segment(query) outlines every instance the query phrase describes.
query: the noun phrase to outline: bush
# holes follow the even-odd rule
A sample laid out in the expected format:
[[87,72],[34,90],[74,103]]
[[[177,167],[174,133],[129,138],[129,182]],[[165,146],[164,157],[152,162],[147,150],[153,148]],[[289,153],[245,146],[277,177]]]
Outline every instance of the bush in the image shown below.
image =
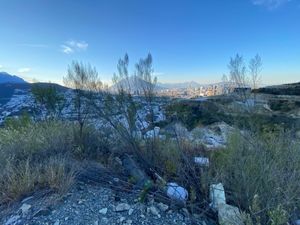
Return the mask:
[[278,132],[277,133],[255,134],[246,134],[235,133],[231,138],[227,149],[221,152],[215,152],[213,155],[213,172],[219,181],[223,182],[227,191],[227,197],[228,201],[238,206],[249,213],[255,224],[284,224],[275,222],[286,220],[286,214],[291,215],[298,209],[299,211],[300,195],[299,185],[300,175],[300,160],[299,143],[294,142],[290,133]]
[[104,136],[104,134],[89,126],[85,126],[83,138],[78,141],[78,130],[75,123],[50,120],[41,122],[34,122],[29,119],[22,117],[18,119],[11,119],[5,123],[5,127],[0,129],[0,204],[16,200],[33,191],[40,188],[50,188],[58,192],[65,192],[72,184],[77,167],[78,161],[82,159],[92,159],[96,160],[109,149],[108,145],[108,141]]
[[73,163],[65,156],[55,156],[57,157],[45,158],[41,163],[33,162],[28,159],[24,160],[17,164],[8,160],[7,161],[5,166],[2,170],[0,174],[0,205],[6,203],[19,199],[27,195],[35,190],[42,188],[50,188],[55,191],[61,193],[65,193],[70,188],[74,181],[75,173],[76,169]]
[[[30,158],[35,161],[41,160],[45,157],[53,156],[59,154],[66,154],[71,152],[73,148],[73,137],[74,139],[73,131],[71,123],[67,123],[52,121],[45,122],[40,122],[38,123],[30,122],[25,125],[19,127],[11,126],[6,126],[6,128],[0,129],[0,160],[12,159],[15,162]],[[3,161],[0,166],[0,167],[6,165]]]
[[228,122],[232,121],[231,116],[225,115],[218,106],[216,102],[210,101],[199,102],[195,101],[180,101],[167,105],[166,111],[167,119],[171,122],[175,121],[176,122],[180,122],[184,124],[188,129],[192,129],[199,125],[208,125],[217,122],[223,121]]

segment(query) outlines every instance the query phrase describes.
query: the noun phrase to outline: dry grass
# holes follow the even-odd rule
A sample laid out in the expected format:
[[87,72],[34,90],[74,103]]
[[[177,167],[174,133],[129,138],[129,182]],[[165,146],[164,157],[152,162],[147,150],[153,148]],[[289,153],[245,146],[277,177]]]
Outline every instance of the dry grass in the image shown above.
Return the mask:
[[73,130],[69,123],[53,122],[46,122],[44,123],[27,123],[19,127],[8,126],[5,128],[0,129],[0,167],[1,171],[0,176],[0,204],[8,203],[19,199],[40,188],[50,188],[55,191],[60,192],[66,192],[73,182],[76,169],[76,161],[72,158],[73,139]]
[[68,191],[74,181],[75,175],[75,169],[73,165],[71,165],[67,158],[61,157],[54,157],[45,160],[39,164],[32,164],[29,159],[23,162],[18,165],[13,165],[12,163],[8,162],[6,166],[0,175],[0,204],[7,203],[17,200],[29,194],[38,189],[43,188],[50,188],[55,191],[59,193],[64,193]]
[[294,141],[290,133],[279,132],[277,133],[264,133],[260,134],[254,133],[242,134],[236,133],[231,138],[228,148],[224,151],[215,153],[212,161],[214,165],[212,169],[216,180],[223,182],[227,191],[227,200],[233,204],[237,205],[243,210],[249,213],[254,224],[285,224],[283,223],[276,223],[271,221],[279,221],[293,219],[294,214],[299,210],[300,200],[299,179],[300,181],[300,145]]

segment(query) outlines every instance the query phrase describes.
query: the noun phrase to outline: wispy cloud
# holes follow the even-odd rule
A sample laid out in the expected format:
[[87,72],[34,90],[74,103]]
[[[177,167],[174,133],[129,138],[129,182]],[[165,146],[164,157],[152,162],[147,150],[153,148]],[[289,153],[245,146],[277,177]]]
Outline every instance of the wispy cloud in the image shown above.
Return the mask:
[[66,42],[64,43],[66,44],[61,45],[61,51],[66,54],[70,54],[75,52],[84,51],[88,48],[88,43],[84,41],[79,41],[71,40]]
[[61,45],[61,51],[66,54],[70,54],[74,52],[74,50],[70,47],[65,45]]
[[252,2],[254,5],[263,6],[271,10],[275,9],[293,0],[252,0]]
[[31,43],[22,43],[24,44],[20,44],[20,46],[34,48],[48,48],[49,46],[45,44],[41,44]]
[[4,66],[0,64],[0,69],[4,68],[2,67]]
[[22,68],[18,69],[18,72],[21,73],[26,73],[31,71],[31,68],[25,67],[27,68]]

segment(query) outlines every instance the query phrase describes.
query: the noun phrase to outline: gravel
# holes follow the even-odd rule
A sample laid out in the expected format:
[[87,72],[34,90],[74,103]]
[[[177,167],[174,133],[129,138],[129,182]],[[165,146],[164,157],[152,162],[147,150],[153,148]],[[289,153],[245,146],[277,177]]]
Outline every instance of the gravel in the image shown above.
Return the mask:
[[[136,194],[120,192],[117,193],[110,189],[102,187],[98,185],[81,184],[77,184],[71,191],[58,200],[54,193],[40,199],[28,197],[25,203],[20,202],[13,213],[6,215],[0,223],[7,225],[96,225],[108,224],[141,225],[157,225],[170,224],[187,225],[192,224],[190,220],[186,215],[183,210],[171,210],[169,206],[152,200],[147,203],[141,203],[137,201],[138,196]],[[195,224],[206,224],[198,219]]]

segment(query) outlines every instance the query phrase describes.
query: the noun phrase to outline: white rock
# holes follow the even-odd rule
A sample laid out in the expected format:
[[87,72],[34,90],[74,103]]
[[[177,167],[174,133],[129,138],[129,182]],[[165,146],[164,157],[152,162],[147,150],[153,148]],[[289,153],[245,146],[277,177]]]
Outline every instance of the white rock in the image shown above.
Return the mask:
[[103,208],[99,210],[100,215],[101,214],[106,215],[106,214],[108,210],[107,208]]
[[173,182],[172,182],[167,184],[167,196],[173,200],[180,201],[186,201],[188,198],[188,191],[184,188],[180,186],[177,183]]
[[20,216],[18,215],[14,216],[13,216],[8,219],[5,224],[6,225],[13,225],[17,224],[20,220]]
[[162,140],[166,140],[167,138],[167,136],[165,135],[159,135],[159,139]]
[[59,220],[55,220],[57,221],[53,224],[56,225],[60,225],[60,221]]
[[122,161],[119,157],[115,157],[115,161],[120,165],[122,166]]
[[130,205],[126,203],[122,203],[118,204],[115,208],[115,211],[118,212],[126,211],[130,209]]
[[146,138],[151,138],[158,137],[159,136],[160,128],[161,127],[154,127],[154,129],[152,130],[147,131],[145,135],[143,136]]
[[132,214],[134,210],[135,209],[130,208],[128,212],[129,217],[131,214],[132,216]]
[[222,225],[244,225],[242,217],[240,212],[238,208],[237,207],[226,204],[220,204],[218,207],[218,214],[219,224]]
[[153,215],[158,217],[159,219],[161,217],[159,213],[159,211],[156,207],[152,206],[148,208],[150,213],[153,214]]
[[209,166],[209,158],[205,157],[195,157],[194,160],[195,163],[201,166]]
[[35,197],[31,196],[29,197],[28,197],[22,200],[22,203],[24,203],[34,198]]
[[29,211],[31,207],[31,205],[29,204],[24,203],[20,208],[21,211],[23,215],[26,215]]
[[134,222],[133,221],[129,219],[128,220],[127,219],[125,223],[126,225],[130,225]]
[[108,218],[104,217],[101,219],[101,224],[108,224],[109,221]]
[[127,219],[124,217],[120,217],[119,219],[119,223],[121,223]]
[[161,203],[158,203],[158,208],[162,211],[164,212],[168,210],[169,206],[165,204]]
[[218,210],[218,206],[221,204],[226,204],[226,201],[224,187],[222,183],[218,183],[220,184],[212,184],[210,187],[210,195],[211,205],[214,209]]

